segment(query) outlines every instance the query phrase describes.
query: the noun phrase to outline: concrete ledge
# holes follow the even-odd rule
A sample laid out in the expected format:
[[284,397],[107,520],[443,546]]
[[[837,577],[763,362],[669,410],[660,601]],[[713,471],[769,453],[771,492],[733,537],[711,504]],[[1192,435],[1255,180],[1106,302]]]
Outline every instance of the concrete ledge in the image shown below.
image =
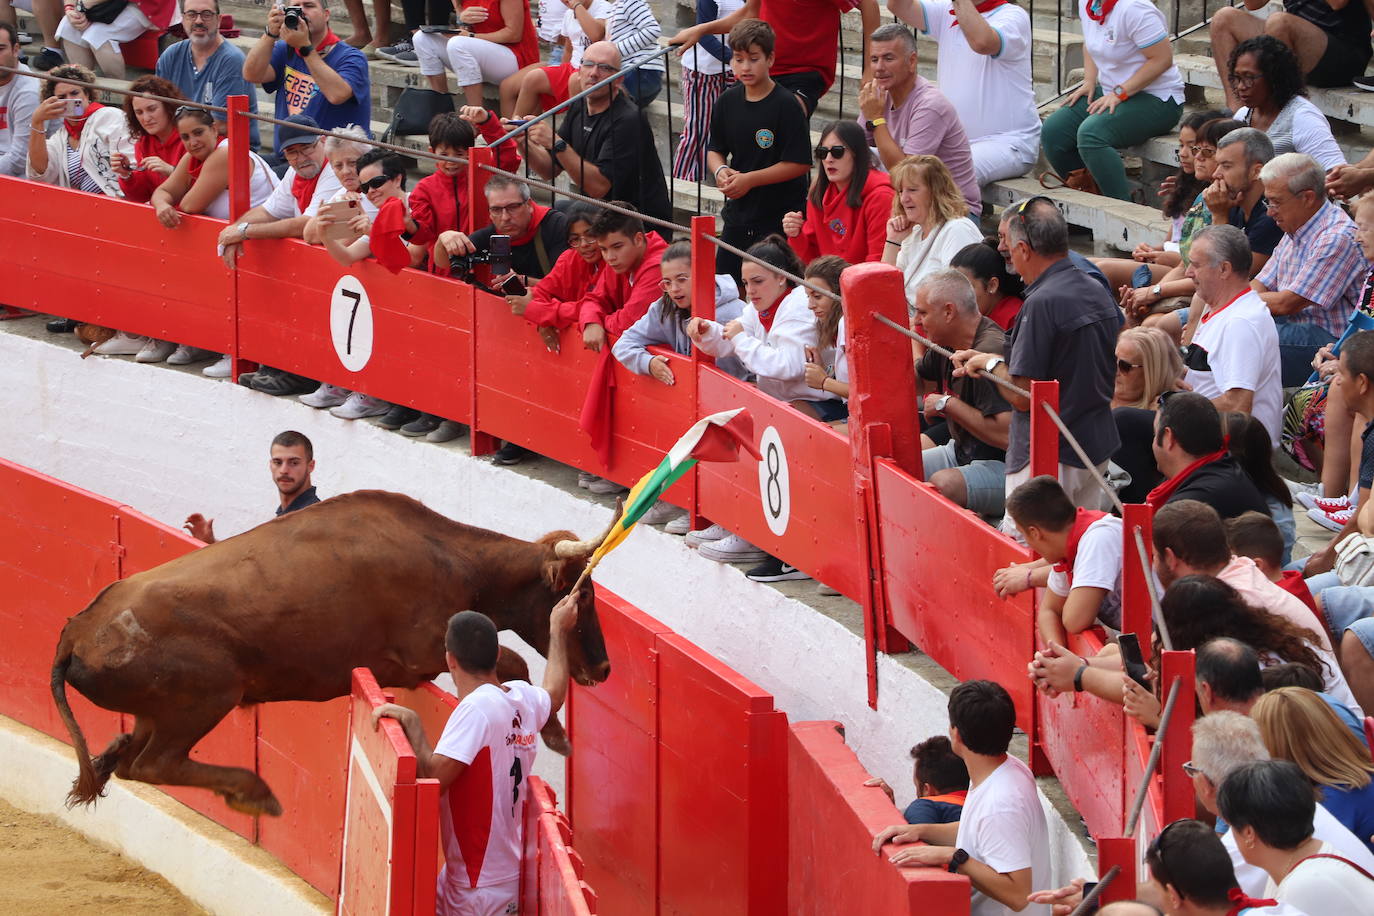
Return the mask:
[[95,842],[112,849],[167,879],[180,893],[217,916],[318,916],[334,912],[333,903],[263,850],[149,786],[111,779],[107,796],[89,808],[66,809],[63,801],[78,768],[71,747],[4,716],[0,716],[0,796],[23,810],[55,818]]
[[1156,209],[1133,203],[1068,189],[1044,190],[1036,179],[1027,177],[996,182],[984,188],[984,201],[995,209],[1001,209],[1020,199],[1036,195],[1045,195],[1056,202],[1070,225],[1089,229],[1096,244],[1129,252],[1142,242],[1159,245],[1167,238],[1169,224]]

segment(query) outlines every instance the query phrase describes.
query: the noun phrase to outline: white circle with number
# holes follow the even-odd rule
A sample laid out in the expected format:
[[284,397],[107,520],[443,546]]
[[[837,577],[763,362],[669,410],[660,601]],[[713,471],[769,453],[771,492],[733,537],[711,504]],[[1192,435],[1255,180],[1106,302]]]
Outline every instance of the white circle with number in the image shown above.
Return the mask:
[[775,427],[768,426],[760,437],[759,448],[762,457],[758,465],[761,503],[766,522],[773,533],[780,536],[786,532],[790,518],[790,477],[786,454],[780,437]]
[[368,362],[372,353],[374,332],[372,310],[366,291],[357,277],[347,274],[340,277],[333,290],[330,307],[330,328],[333,345],[343,366],[350,371],[360,371]]

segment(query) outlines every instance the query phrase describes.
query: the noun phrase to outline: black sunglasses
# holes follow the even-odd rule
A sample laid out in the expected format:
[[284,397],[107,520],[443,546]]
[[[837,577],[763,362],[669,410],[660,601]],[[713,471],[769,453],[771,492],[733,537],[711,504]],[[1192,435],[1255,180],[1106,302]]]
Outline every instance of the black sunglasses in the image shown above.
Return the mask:
[[831,147],[817,146],[814,151],[817,161],[824,161],[828,156],[835,159],[843,158],[844,154],[849,150],[845,145],[836,145]]
[[1129,372],[1137,368],[1141,368],[1141,364],[1134,364],[1122,359],[1117,359],[1117,369],[1119,373],[1124,374]]
[[366,181],[360,182],[360,189],[365,192],[379,189],[392,180],[397,176],[383,173],[372,178]]

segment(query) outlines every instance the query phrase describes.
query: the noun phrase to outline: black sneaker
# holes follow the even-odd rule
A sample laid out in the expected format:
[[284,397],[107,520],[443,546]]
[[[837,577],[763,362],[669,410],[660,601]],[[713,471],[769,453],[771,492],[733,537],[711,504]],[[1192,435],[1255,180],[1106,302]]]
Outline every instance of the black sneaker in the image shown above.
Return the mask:
[[306,377],[269,367],[262,367],[254,375],[250,382],[250,387],[257,391],[278,397],[305,394],[318,390],[319,383]]
[[401,434],[410,437],[423,437],[437,429],[442,421],[440,417],[430,414],[423,414],[400,428]]
[[66,318],[57,318],[47,322],[45,326],[46,331],[50,333],[72,333],[80,322]]
[[1369,92],[1374,92],[1374,75],[1367,75],[1354,79],[1352,82],[1353,86],[1358,89]]
[[512,442],[505,442],[496,452],[493,456],[493,463],[499,465],[514,465],[520,463],[531,454],[529,450]]
[[392,430],[398,430],[420,417],[419,411],[404,405],[393,405],[388,412],[377,419],[376,424],[382,428]]
[[32,57],[29,67],[36,71],[47,71],[66,62],[62,53],[55,49],[44,47],[40,52]]
[[746,572],[746,577],[754,581],[771,582],[806,579],[810,578],[807,574],[775,557],[769,556],[765,560]]

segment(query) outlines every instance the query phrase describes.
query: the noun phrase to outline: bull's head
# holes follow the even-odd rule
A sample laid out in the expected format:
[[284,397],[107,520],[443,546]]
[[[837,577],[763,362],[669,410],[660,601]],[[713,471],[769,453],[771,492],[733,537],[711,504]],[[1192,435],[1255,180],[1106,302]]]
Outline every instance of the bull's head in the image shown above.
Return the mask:
[[[578,593],[578,620],[568,647],[570,673],[575,681],[584,686],[591,686],[605,681],[610,673],[610,665],[596,611],[592,582],[583,581]],[[577,540],[569,531],[552,532],[539,540],[550,547],[549,553],[544,562],[542,573],[545,584],[559,597],[567,593],[584,570],[588,559],[608,534],[619,516],[618,512],[601,537],[591,540]],[[543,621],[543,644],[534,646],[547,656],[547,614]]]

